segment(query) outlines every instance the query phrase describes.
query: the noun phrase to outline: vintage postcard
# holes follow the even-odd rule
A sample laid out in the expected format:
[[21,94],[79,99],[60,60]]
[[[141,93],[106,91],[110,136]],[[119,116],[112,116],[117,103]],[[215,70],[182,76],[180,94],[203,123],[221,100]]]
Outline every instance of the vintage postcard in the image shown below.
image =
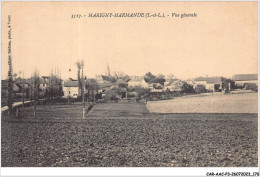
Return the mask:
[[[219,167],[258,167],[258,2],[102,2],[7,2],[2,2],[1,32],[2,38],[1,71],[1,167],[7,167]],[[258,176],[258,172],[248,174]]]

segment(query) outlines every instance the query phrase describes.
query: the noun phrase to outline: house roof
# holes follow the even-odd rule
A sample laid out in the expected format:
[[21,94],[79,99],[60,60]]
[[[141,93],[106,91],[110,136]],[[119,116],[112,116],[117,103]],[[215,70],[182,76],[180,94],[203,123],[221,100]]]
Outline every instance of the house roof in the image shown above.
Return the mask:
[[26,82],[27,84],[26,79],[23,79],[19,77],[19,79],[18,77],[15,81],[16,84],[26,84]]
[[222,77],[208,77],[210,78],[206,78],[208,79],[206,80],[208,84],[221,83],[222,81]]
[[108,76],[106,76],[102,75],[102,79],[106,81],[111,81],[111,78]]
[[173,83],[174,81],[178,81],[180,79],[169,79],[168,81],[169,83]]
[[124,93],[128,91],[127,90],[126,88],[120,88],[119,91],[120,93]]
[[51,77],[47,76],[42,76],[43,79],[49,79]]
[[165,85],[165,86],[169,86],[174,85],[179,82],[183,82],[180,80],[176,79],[172,79],[170,82]]
[[206,81],[207,84],[221,83],[222,81],[222,77],[197,77],[199,78],[195,78],[194,81]]
[[69,81],[64,82],[64,87],[78,87],[78,81],[73,81],[69,80]]
[[100,83],[98,84],[100,88],[107,88],[112,86],[112,84],[110,83]]
[[254,80],[258,80],[258,74],[237,74],[235,75],[231,78],[235,81],[247,81]]
[[164,87],[159,83],[154,83],[154,88],[157,89],[162,89]]
[[145,78],[142,76],[130,76],[129,79],[130,77],[130,82],[140,82]]
[[[30,84],[34,82],[35,77],[31,77],[31,78],[26,79],[25,83]],[[46,82],[43,78],[39,77],[39,83],[41,84],[45,84]],[[19,83],[18,83],[16,84],[21,84]]]
[[118,86],[116,85],[112,85],[110,88],[110,90],[117,90],[118,88]]
[[126,84],[128,83],[122,80],[123,79],[118,79],[117,82],[117,84]]
[[69,81],[77,81],[77,79],[69,78]]

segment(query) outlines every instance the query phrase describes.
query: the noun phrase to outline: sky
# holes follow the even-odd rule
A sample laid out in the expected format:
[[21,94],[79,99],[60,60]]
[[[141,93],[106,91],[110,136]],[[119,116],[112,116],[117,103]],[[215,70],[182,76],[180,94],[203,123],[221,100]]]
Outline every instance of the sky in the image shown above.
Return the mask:
[[[2,78],[6,78],[8,71],[8,15],[11,15],[11,29],[12,42],[11,51],[14,73],[24,72],[24,77],[30,77],[35,69],[39,70],[40,75],[49,75],[51,71],[60,70],[63,80],[69,77],[77,78],[77,69],[75,63],[79,60],[85,60],[84,74],[88,77],[94,77],[100,74],[105,74],[108,63],[112,74],[119,71],[129,75],[143,75],[149,71],[155,74],[172,74],[181,79],[186,79],[201,76],[221,76],[230,77],[235,74],[258,73],[257,44],[258,40],[257,31],[257,2],[2,2],[2,49],[1,62]],[[164,13],[170,16],[165,18],[91,18],[71,19],[72,14],[102,13]],[[171,18],[172,13],[197,13],[197,18]]]

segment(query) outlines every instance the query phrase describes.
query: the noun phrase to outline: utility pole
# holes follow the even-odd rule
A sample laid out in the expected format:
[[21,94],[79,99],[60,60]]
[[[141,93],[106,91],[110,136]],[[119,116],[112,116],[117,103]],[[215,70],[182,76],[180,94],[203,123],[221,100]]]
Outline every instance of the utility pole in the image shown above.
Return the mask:
[[34,77],[34,83],[33,90],[34,92],[33,91],[34,97],[34,118],[36,118],[36,74]]
[[82,86],[83,84],[82,93],[83,97],[82,95],[83,109],[83,119],[85,119],[85,84],[86,76],[84,80],[84,78],[82,78],[83,81]]
[[13,100],[13,74],[12,63],[12,59],[11,55],[9,55],[8,60],[9,69],[8,74],[8,99],[7,103],[8,107],[8,117],[10,118],[12,108]]
[[25,83],[24,75],[24,71],[23,73],[23,78],[22,91],[22,101],[23,105],[22,110],[22,119],[24,116],[24,83],[25,85],[24,81]]
[[83,73],[84,65],[84,61],[83,59],[80,63],[82,71],[81,76],[81,93],[82,97],[83,111],[82,110],[83,115],[83,119],[85,119],[85,81],[86,77],[85,79]]

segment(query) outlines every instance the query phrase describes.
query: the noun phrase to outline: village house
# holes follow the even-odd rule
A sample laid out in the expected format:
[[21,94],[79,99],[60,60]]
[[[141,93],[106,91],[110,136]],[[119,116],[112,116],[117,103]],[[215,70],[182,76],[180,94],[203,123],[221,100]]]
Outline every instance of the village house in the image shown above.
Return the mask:
[[164,89],[163,85],[162,85],[159,83],[152,83],[154,84],[149,84],[148,90],[149,88],[150,90],[150,92],[155,92],[159,93],[160,92],[164,92]]
[[145,82],[147,81],[145,81],[143,76],[132,76],[128,82],[128,87],[139,87],[146,88],[150,88],[152,89],[153,87],[147,83]]
[[40,90],[45,91],[47,88],[47,82],[42,78],[40,78],[40,86],[39,84]]
[[164,81],[164,86],[171,84],[175,81],[176,81],[180,80],[175,78],[174,79],[172,78],[170,79],[166,79],[165,83]]
[[130,80],[128,81],[128,85],[129,87],[133,87],[140,86],[142,81],[144,78],[143,76],[130,76]]
[[64,82],[63,87],[63,91],[65,99],[66,98],[77,98],[79,94],[79,90],[78,81],[76,80],[74,80],[70,78],[69,80]]
[[110,83],[111,83],[111,78],[108,76],[102,75],[98,75],[97,77],[96,75],[96,80],[99,84]]
[[199,77],[194,79],[194,89],[199,86],[199,87],[201,86],[205,86],[206,91],[221,91],[222,89],[222,84],[224,80],[224,78],[219,76],[220,77]]
[[192,79],[188,79],[186,80],[187,84],[192,85],[194,85],[194,80]]
[[184,82],[180,80],[175,80],[173,81],[172,81],[166,84],[165,86],[165,90],[169,90],[171,92],[181,92],[183,88]]
[[29,88],[29,84],[27,80],[25,79],[23,79],[19,77],[15,80],[15,83],[22,87],[23,85],[24,89],[25,89]]
[[258,74],[237,74],[233,76],[232,79],[234,82],[235,80],[235,86],[238,88],[245,88],[247,85],[252,84],[256,84],[254,85],[258,86]]
[[108,91],[112,85],[112,83],[102,83],[98,84],[99,86],[98,94],[99,93],[103,94],[102,95],[102,98],[104,98],[106,93],[106,91]]
[[[1,90],[2,92],[6,92],[7,94],[8,90],[8,80],[2,80],[1,83]],[[20,91],[20,86],[14,82],[13,85],[13,91],[16,93]]]

